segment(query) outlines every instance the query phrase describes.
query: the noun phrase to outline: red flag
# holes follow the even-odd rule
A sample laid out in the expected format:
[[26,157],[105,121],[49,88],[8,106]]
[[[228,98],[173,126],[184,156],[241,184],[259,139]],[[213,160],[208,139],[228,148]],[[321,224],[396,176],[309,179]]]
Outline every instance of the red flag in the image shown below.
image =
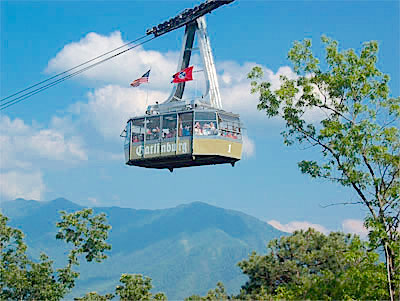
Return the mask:
[[193,80],[192,75],[193,70],[193,66],[186,68],[177,73],[173,75],[173,78],[172,83],[179,83],[188,81]]

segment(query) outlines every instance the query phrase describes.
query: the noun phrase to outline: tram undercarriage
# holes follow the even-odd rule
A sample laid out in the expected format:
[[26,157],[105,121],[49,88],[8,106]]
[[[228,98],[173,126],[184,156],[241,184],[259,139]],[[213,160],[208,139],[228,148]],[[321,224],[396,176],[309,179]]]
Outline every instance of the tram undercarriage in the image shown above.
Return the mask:
[[234,158],[215,155],[203,155],[199,156],[185,155],[178,156],[174,156],[169,158],[157,158],[138,160],[132,160],[127,162],[127,165],[143,167],[148,168],[163,169],[167,169],[171,171],[176,168],[195,166],[213,165],[230,163],[233,166],[239,159]]

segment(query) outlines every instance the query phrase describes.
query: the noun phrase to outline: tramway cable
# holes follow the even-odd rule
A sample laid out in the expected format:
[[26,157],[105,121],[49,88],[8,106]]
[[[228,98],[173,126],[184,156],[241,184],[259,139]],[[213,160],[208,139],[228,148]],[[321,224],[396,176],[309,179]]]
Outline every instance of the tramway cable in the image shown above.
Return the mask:
[[[124,53],[146,43],[156,38],[157,37],[153,37],[142,42],[120,52],[104,59],[100,61],[67,75],[47,84],[10,100],[4,103],[0,104],[0,110],[3,110],[22,101],[26,99],[58,84],[73,77],[78,75],[98,65],[103,63]],[[104,54],[100,56],[89,61],[92,61],[96,59],[105,55]],[[78,68],[79,66],[69,69],[72,70]],[[80,64],[81,67],[88,62]],[[119,47],[119,49],[127,45],[126,43],[125,45]],[[113,52],[117,49],[115,49],[107,53]],[[61,74],[64,74],[69,71],[65,71]],[[130,44],[134,42],[131,42],[127,44]],[[40,84],[34,85],[36,86]]]
[[[186,26],[208,13],[221,6],[232,2],[235,0],[207,0],[206,2],[192,9],[185,9],[182,13],[166,22],[147,30],[146,35],[112,50],[60,73],[53,76],[45,80],[26,88],[4,98],[0,99],[0,111],[9,107],[45,90],[85,71],[97,65],[126,52],[155,38],[181,27]],[[4,103],[1,103],[11,98],[49,81],[78,68],[115,51],[142,39],[151,34],[154,34],[154,37],[119,53],[94,64],[77,71],[77,72],[67,75],[48,84],[14,98]]]
[[82,63],[76,66],[57,74],[40,82],[39,82],[28,87],[15,93],[4,98],[0,99],[0,103],[12,97],[22,93],[35,87],[53,79],[62,75],[78,68],[89,63],[115,51],[120,49],[131,44],[139,41],[146,37],[148,35],[145,35],[141,37],[127,43],[107,52],[89,60]]
[[[177,71],[173,78],[174,85],[170,95],[164,102],[149,105],[144,115],[132,117],[127,121],[125,129],[120,136],[124,138],[124,147],[125,161],[127,165],[147,168],[166,169],[172,172],[176,168],[230,163],[233,167],[241,158],[243,143],[242,135],[243,125],[238,114],[223,110],[216,70],[206,26],[205,15],[222,6],[233,2],[235,0],[208,0],[191,9],[186,9],[173,18],[147,29],[146,36],[140,38],[67,70],[0,100],[0,111],[73,77],[171,31],[185,26],[185,31]],[[199,49],[204,68],[205,90],[201,97],[183,98],[186,82],[192,80],[193,66],[189,66],[194,49]],[[120,49],[144,38],[150,35],[154,36],[135,45],[99,61],[95,61]],[[192,48],[196,35],[198,48]],[[148,82],[149,70],[139,80],[147,76],[147,80],[142,83]]]

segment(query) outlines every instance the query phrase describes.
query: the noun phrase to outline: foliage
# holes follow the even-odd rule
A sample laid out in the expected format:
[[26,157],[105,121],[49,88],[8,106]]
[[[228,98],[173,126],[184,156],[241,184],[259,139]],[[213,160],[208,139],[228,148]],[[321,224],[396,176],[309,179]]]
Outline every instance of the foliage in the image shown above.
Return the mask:
[[106,223],[106,218],[104,213],[92,217],[91,214],[93,213],[92,209],[86,209],[68,214],[64,211],[61,211],[61,222],[57,222],[57,227],[60,229],[56,236],[57,239],[65,240],[68,243],[72,243],[74,247],[69,256],[69,260],[71,264],[78,264],[77,255],[81,254],[85,254],[86,261],[90,262],[94,260],[100,262],[108,257],[103,252],[111,249],[111,246],[105,242],[108,236],[108,230],[112,227]]
[[216,288],[214,289],[209,290],[206,296],[202,297],[197,295],[193,295],[189,297],[185,298],[185,301],[222,301],[229,300],[233,299],[231,297],[227,295],[225,288],[222,282],[218,282]]
[[[78,255],[84,255],[87,262],[101,262],[107,258],[105,251],[111,249],[110,245],[105,242],[108,237],[108,232],[111,227],[106,222],[105,214],[93,215],[92,209],[84,209],[68,214],[61,210],[61,221],[57,223],[58,231],[56,238],[71,243],[73,247],[68,255],[68,263],[66,267],[54,271],[52,262],[43,252],[38,263],[29,259],[26,253],[27,247],[23,240],[24,236],[20,230],[7,226],[7,218],[0,213],[0,245],[1,249],[0,272],[0,299],[37,300],[60,300],[74,287],[75,281],[79,274],[71,269],[79,264]],[[89,292],[84,296],[74,300],[89,301],[105,301],[113,299],[117,295],[122,300],[167,300],[165,294],[161,293],[152,294],[150,290],[152,289],[151,278],[138,275],[122,274],[120,280],[123,285],[118,285],[115,290],[115,294],[100,295],[96,292]]]
[[321,37],[326,49],[325,64],[321,68],[320,61],[312,53],[310,40],[295,42],[288,54],[297,75],[293,80],[281,75],[281,87],[273,92],[270,83],[263,81],[263,73],[261,67],[254,67],[248,76],[251,80],[251,92],[259,95],[258,109],[264,111],[268,117],[280,116],[285,120],[286,129],[282,134],[286,145],[298,144],[318,148],[323,156],[315,160],[304,160],[299,163],[300,171],[314,178],[323,178],[353,189],[358,197],[358,203],[366,207],[369,213],[365,220],[365,224],[369,231],[369,238],[372,248],[384,247],[388,280],[388,289],[392,300],[400,297],[400,234],[399,230],[400,200],[400,179],[399,175],[400,165],[400,97],[394,98],[389,95],[389,76],[384,74],[376,68],[378,49],[377,42],[365,42],[359,54],[352,49],[339,51],[337,42],[325,37]]
[[290,236],[273,240],[268,244],[269,250],[268,254],[264,255],[251,254],[248,259],[240,262],[239,266],[249,279],[242,288],[238,298],[243,299],[308,299],[319,300],[360,299],[364,300],[371,299],[388,299],[388,294],[385,288],[387,283],[384,264],[378,262],[378,254],[367,250],[367,245],[356,236],[346,235],[339,232],[332,232],[327,236],[312,229],[305,231],[297,231]]
[[144,277],[139,274],[122,274],[120,278],[122,285],[118,285],[115,290],[115,295],[110,293],[103,296],[98,294],[97,292],[92,292],[88,293],[83,297],[79,298],[75,298],[76,301],[105,301],[113,299],[115,296],[119,296],[121,301],[142,300],[156,300],[165,301],[168,299],[164,293],[157,293],[153,295],[150,291],[153,287],[151,283],[152,279],[149,277]]
[[150,291],[152,287],[151,281],[152,281],[150,277],[144,277],[139,274],[134,275],[128,274],[122,274],[120,280],[120,282],[123,284],[116,287],[116,293],[120,298],[122,300],[127,300],[125,301],[134,300],[168,300],[164,293],[156,293],[154,296]]
[[110,226],[105,224],[105,218],[102,214],[91,217],[92,213],[92,209],[86,209],[70,214],[62,213],[62,222],[57,225],[60,229],[57,238],[73,244],[73,247],[68,256],[68,263],[65,267],[54,270],[53,263],[46,254],[42,253],[38,262],[32,260],[26,255],[27,247],[23,240],[24,236],[22,231],[7,226],[7,218],[0,213],[0,249],[1,253],[0,262],[0,299],[31,300],[60,300],[74,287],[75,281],[80,274],[73,270],[73,266],[79,265],[77,255],[85,255],[86,261],[91,261],[94,259],[99,262],[106,258],[104,251],[112,248],[105,241],[107,238]]
[[100,295],[96,292],[90,292],[86,294],[84,294],[86,295],[80,298],[74,298],[75,301],[106,301],[110,300],[114,298],[114,295],[112,294]]

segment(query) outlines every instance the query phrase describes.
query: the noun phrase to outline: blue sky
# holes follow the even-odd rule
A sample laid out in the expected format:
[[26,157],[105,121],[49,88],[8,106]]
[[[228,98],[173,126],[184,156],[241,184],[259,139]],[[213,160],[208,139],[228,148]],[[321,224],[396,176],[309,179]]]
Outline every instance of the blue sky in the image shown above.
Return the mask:
[[[360,230],[360,222],[366,212],[358,206],[336,206],[325,208],[329,204],[357,200],[351,190],[302,175],[297,167],[297,162],[318,155],[315,151],[283,146],[280,134],[284,124],[279,120],[269,120],[256,110],[257,98],[250,96],[246,74],[256,63],[269,71],[268,80],[276,84],[280,74],[292,75],[289,62],[286,58],[293,41],[311,37],[316,55],[325,55],[319,37],[324,34],[339,41],[341,48],[353,48],[359,51],[363,41],[378,40],[380,47],[378,66],[392,78],[390,84],[392,95],[396,96],[400,93],[399,1],[265,1],[237,0],[230,5],[220,8],[207,16],[207,24],[218,72],[224,108],[240,114],[246,126],[249,142],[244,159],[234,168],[228,165],[180,169],[171,174],[167,171],[150,170],[125,166],[123,160],[123,142],[119,136],[127,117],[144,113],[146,89],[149,93],[149,103],[162,99],[170,92],[169,78],[175,71],[183,33],[180,29],[156,39],[137,51],[130,52],[1,112],[0,121],[0,169],[1,182],[0,197],[2,201],[21,197],[48,201],[60,196],[87,206],[116,206],[153,209],[170,207],[193,201],[202,201],[218,206],[242,211],[266,221],[276,220],[274,225],[288,230],[313,223],[330,230]],[[146,29],[172,17],[184,9],[197,5],[200,1],[1,1],[0,93],[2,98],[30,85],[143,35]],[[149,86],[133,89],[128,86],[131,81],[146,72],[148,65],[152,67]]]

